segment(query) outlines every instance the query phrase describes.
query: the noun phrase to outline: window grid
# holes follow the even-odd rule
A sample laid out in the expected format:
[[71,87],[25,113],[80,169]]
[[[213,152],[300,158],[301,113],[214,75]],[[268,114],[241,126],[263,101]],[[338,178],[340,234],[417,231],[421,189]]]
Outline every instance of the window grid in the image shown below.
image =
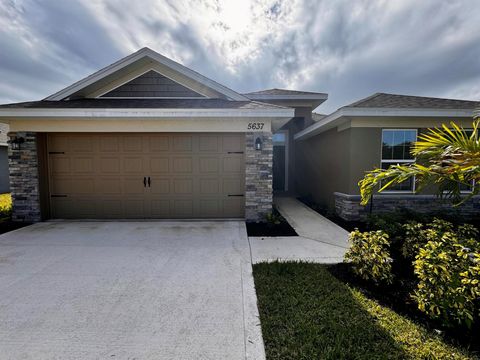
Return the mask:
[[[410,145],[417,140],[417,129],[382,129],[381,169],[387,164],[405,164],[414,163],[416,159],[410,156]],[[407,182],[409,183],[404,183],[396,185],[396,187],[384,191],[384,193],[411,193],[415,191],[415,178],[413,178]],[[390,148],[385,146],[386,142],[391,142]],[[399,155],[401,152],[401,158],[398,157],[394,158],[394,155]],[[386,149],[388,153],[384,153]],[[405,188],[407,184],[408,188]]]

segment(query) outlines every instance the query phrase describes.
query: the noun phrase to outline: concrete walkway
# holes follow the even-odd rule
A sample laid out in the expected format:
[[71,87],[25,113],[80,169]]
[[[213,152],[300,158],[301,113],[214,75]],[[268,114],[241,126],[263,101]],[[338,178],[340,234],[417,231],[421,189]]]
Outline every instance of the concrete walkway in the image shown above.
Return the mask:
[[299,201],[294,198],[281,197],[283,198],[275,198],[275,204],[278,210],[295,230],[301,236],[293,237],[249,237],[253,264],[265,261],[305,261],[319,263],[337,263],[342,262],[345,253],[348,247],[348,232],[342,228],[311,209]]
[[295,230],[297,234],[303,237],[346,249],[348,246],[348,237],[349,233],[344,229],[339,226],[318,213],[296,199],[291,197],[276,197],[274,201],[276,208],[281,214]]
[[53,222],[36,224],[0,236],[0,359],[227,359],[240,360],[265,358],[253,281],[249,246],[244,222],[237,221],[199,222]]

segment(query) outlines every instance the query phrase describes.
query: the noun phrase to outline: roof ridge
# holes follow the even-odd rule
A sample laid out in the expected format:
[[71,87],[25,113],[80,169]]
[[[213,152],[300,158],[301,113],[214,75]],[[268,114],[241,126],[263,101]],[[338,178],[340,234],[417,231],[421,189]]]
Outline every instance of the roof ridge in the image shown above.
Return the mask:
[[368,100],[370,100],[384,93],[377,92],[371,95],[356,101],[352,103],[346,105],[340,108],[353,107],[362,103]]

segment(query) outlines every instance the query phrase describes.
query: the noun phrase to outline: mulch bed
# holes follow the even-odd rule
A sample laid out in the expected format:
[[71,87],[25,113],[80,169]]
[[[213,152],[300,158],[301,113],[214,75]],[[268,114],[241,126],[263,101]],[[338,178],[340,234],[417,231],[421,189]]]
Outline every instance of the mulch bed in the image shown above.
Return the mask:
[[248,236],[255,237],[276,237],[295,236],[299,236],[294,230],[286,221],[279,224],[273,224],[265,222],[256,222],[258,223],[250,222],[246,222]]
[[0,219],[0,234],[2,234],[21,228],[30,225],[30,223],[16,222],[11,221],[8,217],[7,219]]

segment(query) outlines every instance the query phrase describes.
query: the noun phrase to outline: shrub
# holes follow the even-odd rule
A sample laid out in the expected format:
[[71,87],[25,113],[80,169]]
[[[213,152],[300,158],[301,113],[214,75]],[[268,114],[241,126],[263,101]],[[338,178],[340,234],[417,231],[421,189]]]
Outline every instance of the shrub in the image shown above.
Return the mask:
[[4,194],[0,194],[0,218],[8,217],[11,215],[12,207],[12,202],[11,195],[8,193]]
[[404,258],[413,261],[421,248],[429,241],[437,239],[447,232],[453,231],[453,226],[451,222],[436,218],[427,226],[418,222],[409,222],[403,225],[404,232],[404,236],[401,247],[401,253]]
[[361,232],[357,229],[350,234],[351,245],[345,256],[345,260],[351,262],[353,270],[358,276],[365,280],[372,281],[377,284],[383,283],[390,284],[393,280],[391,260],[389,249],[389,236],[384,231],[380,231]]
[[452,326],[456,324],[466,324],[469,328],[479,315],[480,281],[480,247],[478,239],[478,230],[470,225],[462,225],[456,232],[450,231],[442,232],[446,227],[432,227],[428,235],[429,241],[419,251],[414,264],[414,270],[418,280],[418,284],[413,296],[420,310],[434,319],[439,319],[447,326]]

